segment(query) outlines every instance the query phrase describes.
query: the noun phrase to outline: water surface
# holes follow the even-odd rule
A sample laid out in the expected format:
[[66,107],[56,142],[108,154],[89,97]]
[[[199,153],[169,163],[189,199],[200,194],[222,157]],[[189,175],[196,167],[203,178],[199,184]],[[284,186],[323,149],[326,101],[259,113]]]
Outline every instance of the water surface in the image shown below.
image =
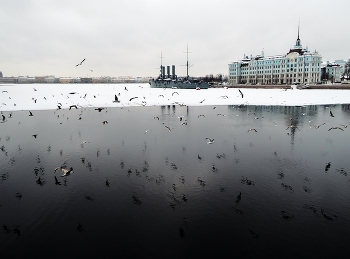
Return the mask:
[[[322,106],[215,106],[193,107],[181,106],[106,108],[100,112],[94,108],[48,111],[35,111],[31,117],[27,111],[4,112],[6,120],[0,124],[0,163],[1,167],[0,196],[0,222],[3,226],[0,236],[1,249],[7,257],[32,255],[38,257],[88,256],[165,257],[241,256],[251,258],[264,256],[277,257],[337,257],[349,251],[350,231],[349,178],[350,162],[348,158],[350,113],[348,105]],[[54,169],[63,165],[73,168],[74,173],[63,178],[60,169],[54,173]],[[211,145],[206,138],[215,139]]]

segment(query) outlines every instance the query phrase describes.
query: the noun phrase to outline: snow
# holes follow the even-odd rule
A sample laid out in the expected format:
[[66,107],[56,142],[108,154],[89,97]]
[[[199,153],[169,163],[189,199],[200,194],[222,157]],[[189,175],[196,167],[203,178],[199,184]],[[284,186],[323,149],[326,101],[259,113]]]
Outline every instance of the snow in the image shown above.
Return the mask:
[[[84,107],[117,107],[140,106],[182,105],[193,106],[218,105],[264,105],[295,106],[329,104],[350,104],[350,90],[304,90],[290,89],[286,90],[282,89],[250,89],[240,88],[243,94],[243,99],[237,88],[214,88],[197,90],[193,89],[176,89],[150,88],[148,84],[10,84],[0,84],[0,111],[37,110],[46,110],[57,109],[60,102],[62,109],[69,109],[69,106],[76,105],[81,108]],[[120,102],[113,102],[116,94]]]

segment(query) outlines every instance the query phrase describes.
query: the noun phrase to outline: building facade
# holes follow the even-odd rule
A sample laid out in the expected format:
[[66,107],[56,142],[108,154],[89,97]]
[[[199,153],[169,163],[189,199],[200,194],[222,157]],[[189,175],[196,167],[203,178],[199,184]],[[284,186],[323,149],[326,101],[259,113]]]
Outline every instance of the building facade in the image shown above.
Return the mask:
[[324,62],[321,66],[321,78],[324,83],[329,83],[327,82],[334,83],[339,83],[345,80],[345,81],[349,80],[347,71],[347,66],[349,62],[348,60],[335,60],[333,61],[328,61]]
[[287,54],[265,57],[263,51],[261,55],[247,57],[245,54],[243,59],[228,64],[229,84],[291,84],[295,83],[306,84],[313,84],[321,81],[321,70],[322,58],[316,50],[313,52],[308,51],[308,48],[304,49],[302,48],[301,41],[299,37],[299,29],[298,31],[298,37],[294,46]]

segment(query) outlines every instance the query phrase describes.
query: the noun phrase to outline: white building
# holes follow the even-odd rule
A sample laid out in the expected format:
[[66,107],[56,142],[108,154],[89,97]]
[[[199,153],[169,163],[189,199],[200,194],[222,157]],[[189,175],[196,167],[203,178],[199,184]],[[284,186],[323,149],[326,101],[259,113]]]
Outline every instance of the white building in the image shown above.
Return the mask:
[[263,51],[261,55],[247,57],[245,54],[243,59],[228,64],[229,72],[229,84],[291,84],[297,82],[303,84],[309,83],[311,84],[321,81],[321,70],[322,58],[317,51],[313,52],[308,51],[308,48],[304,49],[303,50],[299,36],[299,29],[298,32],[298,37],[293,49],[290,49],[286,55],[280,55],[265,57]]
[[339,83],[344,80],[348,80],[347,75],[344,75],[344,74],[346,70],[347,60],[336,60],[332,61],[327,61],[322,63],[321,68],[322,72],[322,76],[321,76],[324,82]]

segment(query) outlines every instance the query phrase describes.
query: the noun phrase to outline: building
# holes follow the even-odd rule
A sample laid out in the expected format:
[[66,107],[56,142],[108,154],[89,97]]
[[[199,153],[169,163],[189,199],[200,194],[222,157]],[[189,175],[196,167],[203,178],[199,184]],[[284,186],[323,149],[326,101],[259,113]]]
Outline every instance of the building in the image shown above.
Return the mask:
[[245,54],[243,59],[228,64],[229,72],[229,84],[293,84],[291,83],[312,84],[321,81],[321,70],[322,58],[317,51],[311,53],[307,48],[303,50],[299,36],[299,28],[298,30],[298,37],[294,46],[287,54],[265,57],[263,51],[261,55],[247,57]]
[[346,72],[348,61],[346,60],[336,60],[332,61],[327,61],[322,63],[321,68],[321,78],[324,83],[329,83],[327,82],[335,83],[339,83],[344,80],[348,81],[348,77]]

